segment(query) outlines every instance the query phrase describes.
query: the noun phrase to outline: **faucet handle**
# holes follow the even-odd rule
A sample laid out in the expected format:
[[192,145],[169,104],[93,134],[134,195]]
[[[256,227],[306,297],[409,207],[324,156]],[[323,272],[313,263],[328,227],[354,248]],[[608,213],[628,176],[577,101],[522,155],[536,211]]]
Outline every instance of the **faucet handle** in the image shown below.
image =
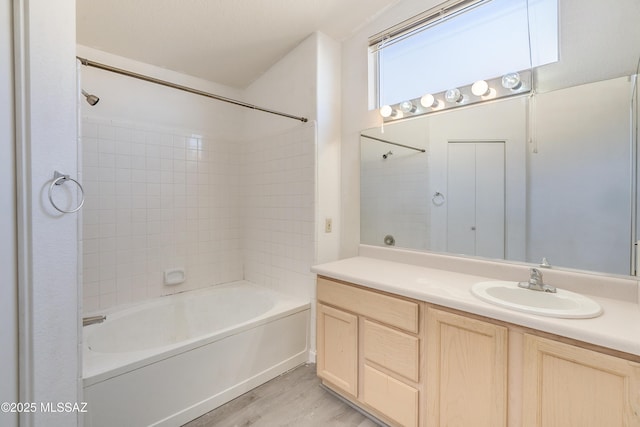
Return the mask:
[[530,282],[540,284],[542,284],[542,280],[543,276],[541,271],[539,269],[535,268],[531,268],[530,271]]
[[519,282],[518,287],[537,291],[541,291],[554,293],[558,291],[556,289],[554,286],[543,283],[543,276],[540,270],[536,268],[530,268],[530,277],[528,282]]

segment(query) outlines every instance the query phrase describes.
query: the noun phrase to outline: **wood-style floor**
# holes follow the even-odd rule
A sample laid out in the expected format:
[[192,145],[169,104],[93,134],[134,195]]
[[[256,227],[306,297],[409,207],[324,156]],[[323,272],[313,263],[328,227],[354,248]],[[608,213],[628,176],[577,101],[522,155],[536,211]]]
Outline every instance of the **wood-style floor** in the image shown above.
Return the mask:
[[378,425],[331,394],[320,386],[320,382],[316,375],[316,365],[303,365],[290,371],[214,410],[188,423],[184,427],[239,427],[243,426],[268,427],[374,427]]

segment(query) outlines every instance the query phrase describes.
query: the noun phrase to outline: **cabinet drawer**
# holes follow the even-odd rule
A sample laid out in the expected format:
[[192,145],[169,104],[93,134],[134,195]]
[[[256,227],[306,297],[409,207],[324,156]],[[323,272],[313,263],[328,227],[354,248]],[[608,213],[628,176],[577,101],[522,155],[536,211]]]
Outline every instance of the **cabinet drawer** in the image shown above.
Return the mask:
[[415,333],[419,332],[419,306],[417,302],[402,299],[340,283],[319,277],[317,283],[317,296],[318,300],[334,306],[340,307],[372,319]]
[[402,376],[415,382],[419,381],[419,340],[418,338],[367,320],[364,320],[364,355],[367,360],[374,362]]
[[406,427],[417,426],[418,422],[418,398],[419,394],[418,390],[391,377],[365,364],[363,374],[363,392],[362,397],[364,402],[401,425]]

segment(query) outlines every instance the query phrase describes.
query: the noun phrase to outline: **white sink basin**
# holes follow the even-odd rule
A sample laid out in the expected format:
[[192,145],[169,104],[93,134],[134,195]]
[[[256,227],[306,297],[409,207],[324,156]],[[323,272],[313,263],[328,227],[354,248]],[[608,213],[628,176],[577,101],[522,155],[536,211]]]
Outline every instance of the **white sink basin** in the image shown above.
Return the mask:
[[472,286],[471,293],[476,297],[486,302],[510,309],[518,311],[550,317],[565,318],[591,318],[599,316],[602,312],[600,305],[589,298],[579,294],[559,289],[554,293],[537,291],[518,287],[518,282],[500,281],[479,282]]

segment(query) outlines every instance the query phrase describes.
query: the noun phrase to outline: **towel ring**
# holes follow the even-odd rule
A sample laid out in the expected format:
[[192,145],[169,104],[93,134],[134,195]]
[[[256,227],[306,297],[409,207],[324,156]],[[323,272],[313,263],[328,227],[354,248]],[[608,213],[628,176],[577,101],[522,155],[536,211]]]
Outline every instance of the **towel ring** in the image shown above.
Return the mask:
[[[48,195],[49,200],[53,207],[58,211],[62,213],[73,213],[79,211],[82,207],[85,200],[84,195],[84,191],[82,185],[76,180],[72,178],[68,175],[63,174],[55,170],[54,174],[54,178],[49,188]],[[75,183],[78,187],[81,193],[81,200],[79,204],[75,209],[71,210],[65,210],[58,207],[53,200],[52,196],[53,190],[56,186],[62,185],[65,181],[71,181]]]
[[443,205],[445,201],[445,197],[443,194],[439,192],[435,192],[432,198],[432,203],[436,206],[441,206]]

